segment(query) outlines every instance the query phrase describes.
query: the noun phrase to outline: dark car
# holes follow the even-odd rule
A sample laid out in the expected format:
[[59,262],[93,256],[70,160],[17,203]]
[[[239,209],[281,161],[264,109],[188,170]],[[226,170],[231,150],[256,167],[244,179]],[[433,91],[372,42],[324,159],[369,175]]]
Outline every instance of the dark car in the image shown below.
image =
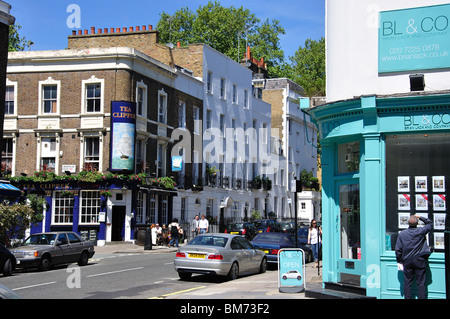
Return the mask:
[[16,264],[16,259],[15,257],[7,248],[0,244],[0,271],[3,275],[4,276],[8,276],[12,275],[13,271],[15,270]]
[[[269,263],[278,263],[278,253],[280,249],[291,248],[297,248],[295,244],[295,238],[294,234],[282,233],[269,232],[267,233],[261,233],[256,236],[251,242],[254,247],[261,250],[266,253],[267,259]],[[305,251],[305,262],[310,262],[312,259],[312,251],[307,247],[298,242],[298,247]]]
[[283,228],[281,227],[280,223],[270,219],[260,219],[252,222],[258,230],[259,233],[268,232],[284,232]]
[[81,266],[86,265],[95,252],[93,243],[90,241],[84,241],[77,233],[71,232],[50,232],[34,234],[27,238],[22,245],[11,250],[17,261],[17,268],[39,268],[39,270],[48,270],[51,266],[61,264],[67,264],[76,262]]
[[251,240],[259,233],[257,229],[252,223],[244,222],[236,222],[238,223],[233,223],[228,225],[225,230],[225,233],[233,234],[237,234],[243,236],[248,240]]
[[295,227],[294,222],[281,222],[280,224],[284,231],[287,232],[287,230]]

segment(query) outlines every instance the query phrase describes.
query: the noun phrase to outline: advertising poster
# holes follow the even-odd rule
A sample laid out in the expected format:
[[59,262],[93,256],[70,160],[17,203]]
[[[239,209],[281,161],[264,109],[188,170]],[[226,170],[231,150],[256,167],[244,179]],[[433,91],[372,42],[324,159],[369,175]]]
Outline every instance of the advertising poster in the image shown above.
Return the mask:
[[134,170],[135,154],[134,146],[135,142],[136,116],[136,106],[134,102],[117,101],[113,101],[111,107],[111,137],[110,170],[113,171],[121,171],[125,170],[130,171]]
[[296,248],[290,249],[281,249],[278,254],[278,274],[279,292],[285,292],[290,293],[301,292],[305,290],[305,280],[304,276],[305,272],[304,266],[305,268],[304,252],[302,249]]
[[450,4],[431,6],[389,11],[380,12],[379,33],[378,72],[380,73],[436,69],[446,68],[450,67]]

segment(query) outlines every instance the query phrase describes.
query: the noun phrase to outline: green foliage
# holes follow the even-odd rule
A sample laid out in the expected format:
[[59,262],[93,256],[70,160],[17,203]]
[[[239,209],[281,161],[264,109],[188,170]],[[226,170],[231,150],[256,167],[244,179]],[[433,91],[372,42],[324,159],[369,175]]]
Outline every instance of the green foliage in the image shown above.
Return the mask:
[[290,58],[292,63],[292,80],[303,87],[306,95],[310,97],[317,96],[325,96],[326,75],[325,72],[325,39],[322,37],[319,41],[307,39],[303,48],[300,46],[298,50],[295,52],[294,56]]
[[19,24],[9,25],[9,40],[8,51],[23,51],[28,48],[32,45],[32,41],[29,41],[24,38],[26,37],[20,37],[19,32],[19,31],[22,27]]
[[[318,178],[314,177],[312,171],[308,172],[307,173],[306,169],[303,169],[300,175],[300,177],[301,183],[304,189],[310,190],[314,190],[318,191],[319,189]],[[299,191],[301,190],[296,190]]]
[[259,211],[254,209],[252,209],[251,214],[252,221],[253,220],[261,219],[261,215]]
[[177,10],[172,16],[163,11],[157,25],[161,43],[174,43],[179,41],[183,45],[198,43],[203,43],[208,45],[236,61],[240,61],[244,56],[247,44],[251,47],[253,56],[257,59],[264,58],[268,65],[269,74],[273,77],[279,77],[275,73],[284,68],[280,66],[284,63],[284,53],[281,49],[279,36],[286,33],[278,20],[267,20],[263,22],[248,10],[243,7],[224,7],[217,1],[209,1],[207,5],[201,6],[194,12],[187,7]]

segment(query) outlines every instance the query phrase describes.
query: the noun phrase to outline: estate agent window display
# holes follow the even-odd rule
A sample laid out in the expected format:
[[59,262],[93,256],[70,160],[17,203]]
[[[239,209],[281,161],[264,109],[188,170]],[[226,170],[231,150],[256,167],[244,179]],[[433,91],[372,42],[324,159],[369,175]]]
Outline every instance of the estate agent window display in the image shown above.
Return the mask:
[[446,204],[448,184],[447,180],[450,175],[450,167],[448,163],[450,159],[450,133],[434,134],[392,135],[386,136],[386,250],[395,250],[395,245],[399,232],[408,227],[407,220],[411,214],[417,214],[428,218],[434,222],[433,231],[427,236],[428,244],[437,252],[444,252],[444,229],[447,210]]

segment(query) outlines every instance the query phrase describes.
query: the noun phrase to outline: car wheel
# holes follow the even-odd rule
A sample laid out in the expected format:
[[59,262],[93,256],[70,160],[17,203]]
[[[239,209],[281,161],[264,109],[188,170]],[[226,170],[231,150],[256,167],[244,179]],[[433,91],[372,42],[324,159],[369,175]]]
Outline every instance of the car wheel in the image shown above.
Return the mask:
[[287,279],[287,276],[283,276],[282,279],[285,280]]
[[3,269],[3,276],[11,276],[13,271],[13,267],[12,260],[9,258],[5,263]]
[[264,257],[261,262],[260,267],[259,273],[265,273],[267,269],[267,259]]
[[234,262],[231,267],[227,277],[228,277],[229,280],[233,280],[238,278],[239,272],[239,267],[237,263],[238,262]]
[[49,256],[43,256],[40,263],[39,268],[40,271],[46,271],[50,269],[51,261]]
[[181,280],[188,280],[192,277],[192,273],[184,272],[178,272],[178,274]]
[[83,251],[78,262],[79,267],[80,266],[84,266],[88,264],[89,255],[88,254],[86,251]]

